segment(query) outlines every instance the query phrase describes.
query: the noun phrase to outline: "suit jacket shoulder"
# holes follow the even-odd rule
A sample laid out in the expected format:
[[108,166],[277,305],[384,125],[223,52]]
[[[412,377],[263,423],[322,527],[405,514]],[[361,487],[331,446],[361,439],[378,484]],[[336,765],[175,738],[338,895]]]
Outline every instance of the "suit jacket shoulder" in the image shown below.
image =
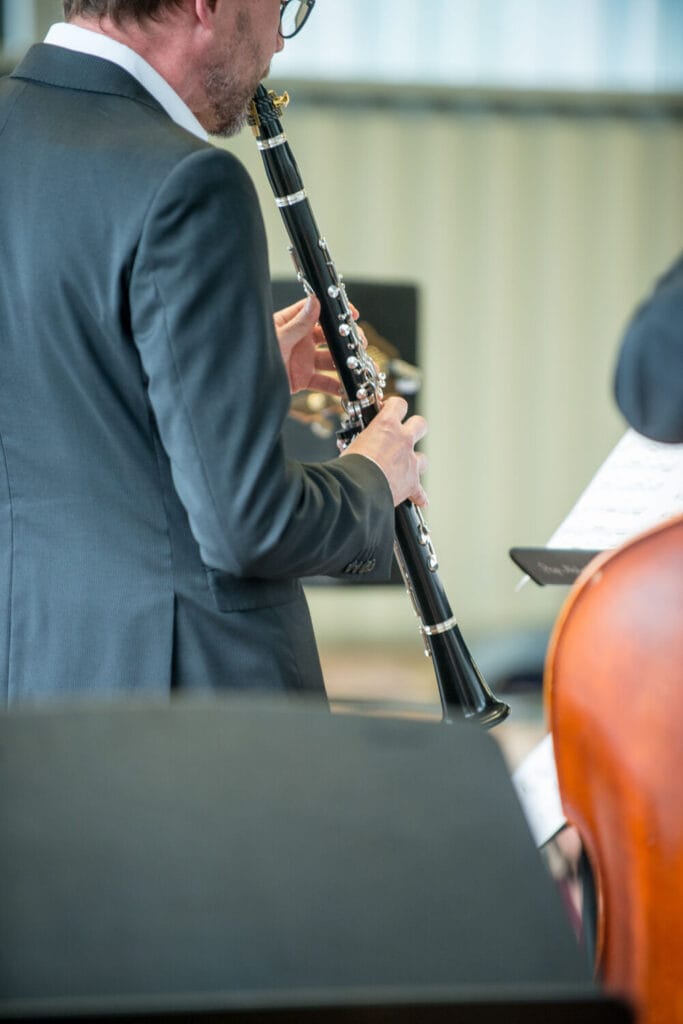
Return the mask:
[[615,394],[618,405],[631,426],[639,432],[654,440],[673,443],[683,443],[683,256],[659,280],[652,295],[639,308],[626,331],[619,354],[615,378]]

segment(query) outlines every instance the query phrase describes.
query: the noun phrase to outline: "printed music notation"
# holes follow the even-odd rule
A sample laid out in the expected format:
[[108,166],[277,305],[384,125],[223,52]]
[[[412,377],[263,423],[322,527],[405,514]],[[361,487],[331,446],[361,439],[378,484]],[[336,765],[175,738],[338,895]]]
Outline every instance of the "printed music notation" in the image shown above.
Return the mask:
[[649,440],[632,430],[628,430],[601,466],[568,515],[549,540],[546,546],[552,549],[576,549],[603,550],[618,546],[634,536],[683,511],[683,445],[664,444]]
[[519,591],[531,577],[539,584],[571,584],[594,555],[601,551],[617,547],[639,534],[676,515],[683,514],[683,445],[664,444],[650,440],[629,429],[622,437],[578,499],[568,515],[542,548],[512,548],[509,555],[527,574],[516,584]]

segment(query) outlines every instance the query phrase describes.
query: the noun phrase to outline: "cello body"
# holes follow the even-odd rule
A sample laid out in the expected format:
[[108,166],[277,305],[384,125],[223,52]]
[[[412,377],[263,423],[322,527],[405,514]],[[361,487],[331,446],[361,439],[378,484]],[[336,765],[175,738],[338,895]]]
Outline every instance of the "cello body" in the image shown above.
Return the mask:
[[560,790],[566,817],[579,831],[593,871],[598,895],[596,971],[606,990],[627,998],[634,1006],[639,1024],[683,1024],[683,516],[679,516],[594,559],[578,578],[557,620],[549,647],[545,673],[546,712],[553,737]]

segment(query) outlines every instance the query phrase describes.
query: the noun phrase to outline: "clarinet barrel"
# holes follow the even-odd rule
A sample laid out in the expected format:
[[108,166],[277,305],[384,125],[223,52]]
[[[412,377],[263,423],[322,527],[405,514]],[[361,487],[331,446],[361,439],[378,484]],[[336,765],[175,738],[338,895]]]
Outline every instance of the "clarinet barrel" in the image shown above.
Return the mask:
[[[318,230],[298,168],[279,119],[288,101],[287,94],[280,98],[260,84],[252,102],[249,119],[290,241],[290,249],[303,290],[316,295],[321,305],[320,323],[345,393],[343,404],[345,416],[338,434],[340,448],[344,448],[374,418],[382,404],[384,379],[368,356],[355,323],[342,278],[332,260],[326,240]],[[463,717],[488,728],[505,720],[510,708],[492,693],[473,660],[454,617],[438,573],[438,563],[430,532],[420,509],[407,500],[395,509],[395,555],[416,614],[427,654],[431,657],[445,721]]]

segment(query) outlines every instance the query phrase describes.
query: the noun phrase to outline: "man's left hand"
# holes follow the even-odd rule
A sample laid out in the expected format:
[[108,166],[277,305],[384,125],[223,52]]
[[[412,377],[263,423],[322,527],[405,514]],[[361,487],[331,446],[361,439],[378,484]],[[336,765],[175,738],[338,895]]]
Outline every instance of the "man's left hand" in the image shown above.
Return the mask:
[[288,375],[291,394],[304,390],[315,390],[336,396],[340,396],[340,385],[336,376],[330,376],[323,371],[334,370],[334,364],[322,331],[317,322],[320,314],[320,305],[316,296],[310,296],[274,314],[274,322],[281,353]]

